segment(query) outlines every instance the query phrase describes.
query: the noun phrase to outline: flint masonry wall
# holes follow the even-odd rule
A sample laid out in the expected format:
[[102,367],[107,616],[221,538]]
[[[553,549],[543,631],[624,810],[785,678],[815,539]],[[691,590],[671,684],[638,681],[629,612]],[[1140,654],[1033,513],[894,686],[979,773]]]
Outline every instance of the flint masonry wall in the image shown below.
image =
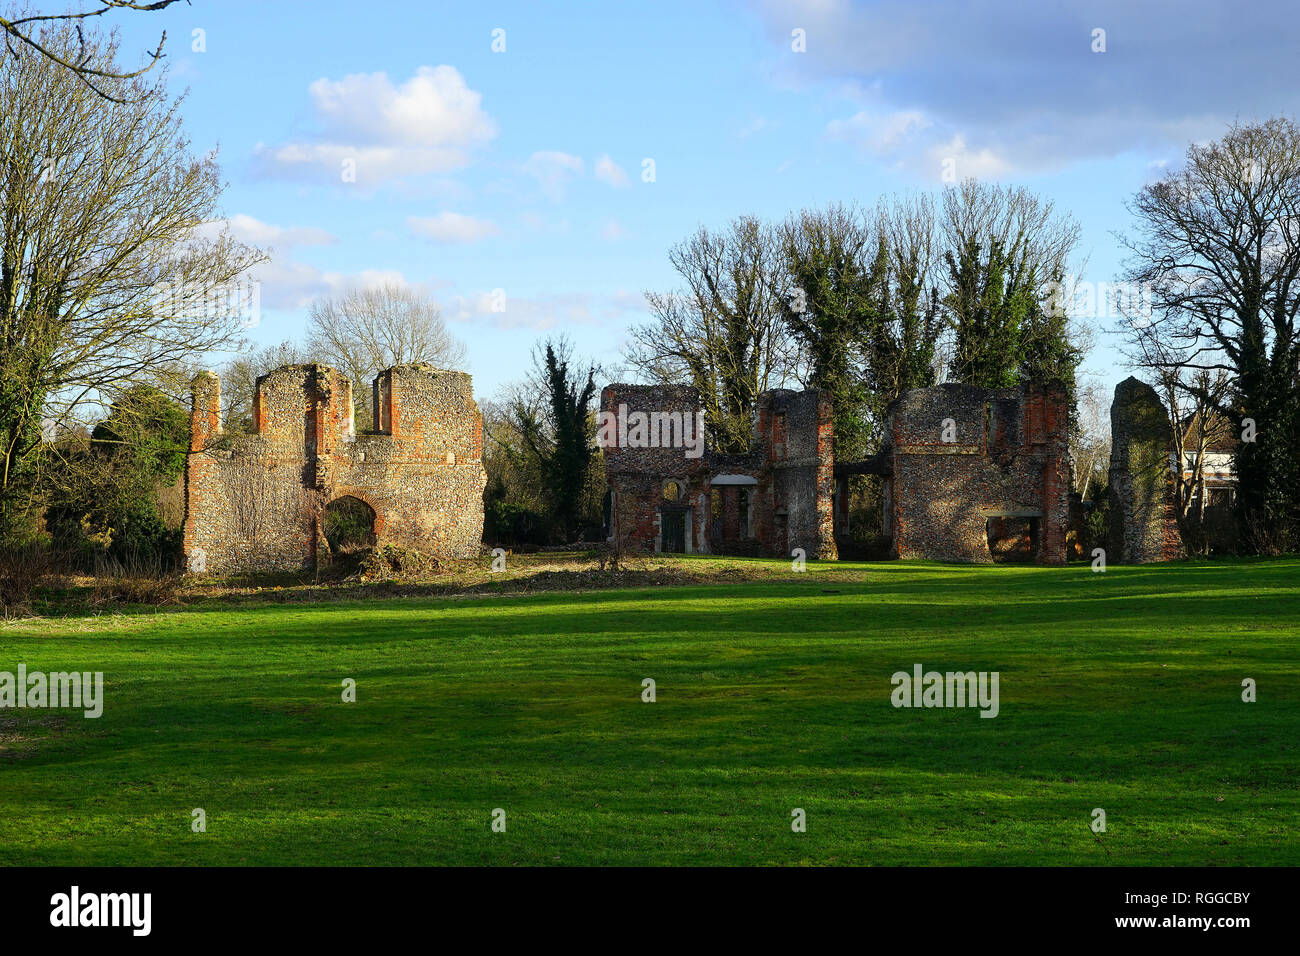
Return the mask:
[[1172,435],[1168,414],[1154,389],[1133,376],[1117,385],[1111,409],[1112,445],[1109,474],[1110,500],[1107,558],[1111,562],[1133,564],[1165,561],[1180,558],[1182,551],[1175,513],[1173,479],[1169,464]]
[[220,429],[220,379],[208,372],[194,378],[190,454],[187,466],[184,547],[190,567],[210,571],[303,569],[328,560],[329,554],[320,524],[327,503],[348,495],[367,503],[375,514],[374,530],[378,542],[397,544],[442,557],[467,557],[479,553],[483,524],[482,492],[487,479],[482,464],[482,426],[469,375],[420,365],[397,366],[380,373],[372,387],[377,431],[359,435],[355,433],[351,384],[340,372],[322,365],[284,366],[259,380],[254,403],[255,435],[226,437]]
[[943,385],[904,392],[890,408],[887,426],[887,527],[893,532],[893,552],[899,557],[985,563],[992,561],[987,532],[989,519],[1034,520],[1037,525],[1037,563],[1062,565],[1066,559],[1066,536],[1069,520],[1070,467],[1068,453],[1068,400],[1063,386],[1054,385],[991,390],[965,385]]
[[[814,391],[797,392],[781,390],[765,393],[766,401],[760,400],[759,434],[765,436],[767,463],[773,478],[774,531],[773,550],[787,557],[794,548],[803,549],[809,558],[832,559],[837,557],[833,525],[834,476],[833,472],[832,407],[825,397]],[[783,527],[786,531],[784,544],[780,539]]]
[[[613,445],[602,441],[607,484],[611,492],[610,513],[611,536],[617,535],[633,546],[649,551],[661,550],[662,507],[685,507],[689,514],[686,551],[708,553],[707,526],[709,461],[704,457],[689,457],[685,447],[638,447],[629,444],[616,433]],[[647,386],[612,384],[602,390],[601,411],[617,414],[624,408],[630,417],[634,412],[659,412],[681,416],[695,428],[697,412],[702,408],[696,389],[682,386]],[[681,482],[682,492],[674,501],[666,501],[662,493],[668,481]],[[619,421],[620,429],[629,426],[625,418]]]
[[[635,435],[604,448],[607,481],[611,492],[611,535],[648,551],[664,550],[666,515],[683,512],[687,553],[752,553],[788,557],[794,548],[802,548],[809,559],[836,557],[832,526],[833,464],[831,453],[831,407],[819,393],[776,390],[758,396],[753,447],[744,455],[725,455],[705,446],[700,457],[688,457],[683,447],[636,447]],[[702,406],[698,392],[692,387],[613,384],[602,390],[601,412],[616,415],[674,413],[693,422]],[[665,497],[665,488],[678,487],[677,495]]]

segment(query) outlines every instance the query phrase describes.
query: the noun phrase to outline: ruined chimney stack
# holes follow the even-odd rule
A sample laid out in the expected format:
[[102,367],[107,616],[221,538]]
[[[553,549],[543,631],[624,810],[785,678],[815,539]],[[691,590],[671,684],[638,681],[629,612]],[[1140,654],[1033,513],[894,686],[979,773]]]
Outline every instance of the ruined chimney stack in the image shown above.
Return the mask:
[[209,371],[202,371],[195,375],[191,382],[192,403],[191,408],[190,451],[198,451],[205,447],[210,441],[221,433],[222,427],[220,407],[221,399],[220,377]]

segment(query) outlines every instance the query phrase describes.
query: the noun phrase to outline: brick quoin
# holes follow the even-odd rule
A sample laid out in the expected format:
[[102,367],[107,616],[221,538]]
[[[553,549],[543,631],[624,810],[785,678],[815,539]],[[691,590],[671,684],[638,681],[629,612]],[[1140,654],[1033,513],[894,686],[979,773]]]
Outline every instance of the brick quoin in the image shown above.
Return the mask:
[[323,365],[288,365],[258,379],[254,401],[254,435],[225,435],[220,425],[220,378],[207,371],[193,379],[190,451],[187,463],[184,549],[191,567],[209,571],[310,569],[329,558],[321,526],[325,506],[346,495],[365,502],[375,513],[374,530],[378,542],[414,548],[439,557],[470,557],[480,553],[483,521],[482,422],[468,374],[413,364],[384,369],[372,384],[376,431],[356,434],[351,382],[337,370]]

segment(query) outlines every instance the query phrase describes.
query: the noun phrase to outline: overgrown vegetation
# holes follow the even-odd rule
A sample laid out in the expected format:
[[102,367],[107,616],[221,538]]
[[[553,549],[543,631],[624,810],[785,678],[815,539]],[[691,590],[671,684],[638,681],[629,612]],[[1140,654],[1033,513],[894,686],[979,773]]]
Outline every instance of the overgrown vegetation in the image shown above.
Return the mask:
[[335,555],[354,552],[373,545],[375,513],[370,506],[354,497],[345,496],[328,503],[322,516],[322,528],[331,552]]
[[484,403],[484,463],[488,478],[485,494],[485,543],[510,546],[566,544],[602,539],[604,483],[603,459],[594,442],[597,365],[577,359],[568,340],[557,338],[541,341],[534,350],[533,367],[527,377],[507,387],[497,401]]
[[691,385],[700,390],[712,448],[726,452],[742,451],[750,445],[756,397],[766,389],[796,384],[827,391],[835,406],[835,455],[843,462],[874,453],[889,403],[904,390],[948,380],[993,388],[1060,379],[1073,398],[1076,371],[1087,345],[1087,331],[1070,316],[1060,290],[1079,235],[1076,222],[1027,190],[968,182],[944,190],[937,203],[928,195],[882,201],[873,212],[839,204],[799,212],[777,227],[743,216],[717,231],[703,229],[670,250],[668,258],[685,283],[681,291],[647,293],[652,320],[634,328],[625,361],[647,381]]

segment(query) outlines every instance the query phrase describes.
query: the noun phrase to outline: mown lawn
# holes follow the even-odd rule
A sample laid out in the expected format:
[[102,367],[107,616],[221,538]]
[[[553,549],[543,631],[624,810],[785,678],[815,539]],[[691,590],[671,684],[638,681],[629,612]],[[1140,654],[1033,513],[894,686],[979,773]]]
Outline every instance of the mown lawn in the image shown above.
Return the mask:
[[[809,565],[809,572],[722,585],[512,596],[200,607],[25,623],[0,629],[0,671],[103,670],[106,704],[98,721],[64,711],[0,710],[0,863],[20,864],[1300,864],[1300,560],[1121,568],[955,567],[912,563]],[[889,675],[919,662],[927,669],[1000,671],[1000,716],[981,720],[976,709],[894,709]],[[1242,679],[1258,681],[1258,703],[1242,703]],[[807,833],[791,832],[791,809],[807,811]],[[206,810],[207,833],[191,832],[191,809]],[[343,679],[357,680],[357,703],[341,702]],[[640,700],[645,677],[657,681],[657,702]],[[1089,829],[1096,807],[1107,812],[1106,833]],[[506,832],[491,831],[493,809],[506,810]]]

